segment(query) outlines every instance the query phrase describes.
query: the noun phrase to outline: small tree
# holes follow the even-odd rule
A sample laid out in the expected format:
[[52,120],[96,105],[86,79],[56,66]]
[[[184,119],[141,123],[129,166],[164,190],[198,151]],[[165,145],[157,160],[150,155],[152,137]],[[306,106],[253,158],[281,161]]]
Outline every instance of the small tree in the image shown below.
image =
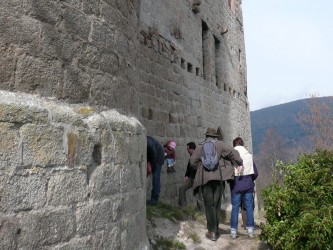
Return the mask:
[[329,98],[329,102],[320,102],[318,97],[315,95],[311,95],[311,97],[309,100],[309,112],[299,112],[298,117],[299,121],[303,129],[310,135],[310,139],[313,144],[312,148],[319,149],[324,149],[328,150],[333,151],[333,107],[332,103],[333,101],[333,97]]
[[333,245],[332,238],[333,240],[333,181],[332,177],[333,173],[333,153],[328,151],[317,151],[311,155],[305,155],[300,157],[297,163],[293,164],[287,164],[282,167],[284,173],[281,184],[275,183],[271,186],[262,192],[265,205],[267,223],[262,228],[261,239],[266,241],[273,246],[274,249],[332,249]]
[[285,161],[289,160],[289,153],[285,147],[285,141],[282,136],[277,133],[275,129],[270,128],[266,130],[263,140],[259,147],[259,152],[255,158],[255,162],[259,172],[259,176],[256,182],[257,190],[259,199],[258,200],[259,211],[262,207],[263,202],[261,196],[261,190],[272,184],[275,180],[279,180],[281,177],[280,168],[278,162]]

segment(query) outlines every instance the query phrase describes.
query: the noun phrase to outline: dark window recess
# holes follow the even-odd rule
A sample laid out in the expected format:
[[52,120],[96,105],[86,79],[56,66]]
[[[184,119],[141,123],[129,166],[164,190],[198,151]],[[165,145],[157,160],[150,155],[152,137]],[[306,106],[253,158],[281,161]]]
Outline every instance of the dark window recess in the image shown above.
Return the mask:
[[203,76],[206,80],[207,76],[208,71],[209,73],[209,64],[208,59],[209,61],[209,52],[208,54],[209,48],[209,42],[207,38],[207,35],[209,30],[208,26],[206,22],[202,21],[202,53],[203,59],[202,57],[203,69],[202,67],[203,72]]
[[184,70],[186,66],[185,65],[185,61],[182,57],[181,60],[181,66]]
[[92,154],[93,161],[96,165],[100,165],[102,161],[102,146],[100,144],[96,144],[95,146],[94,144],[94,148]]
[[203,21],[202,22],[202,31],[208,31],[209,28],[208,27],[207,23]]
[[193,72],[193,67],[191,63],[188,63],[187,66],[187,71],[191,73]]
[[222,58],[221,43],[219,39],[214,36],[215,50],[215,76],[216,86],[219,88],[221,88],[222,84],[222,71],[221,73],[222,67]]
[[153,119],[153,113],[152,109],[149,108],[148,112],[149,114],[148,115],[148,119],[151,120]]
[[196,68],[196,76],[199,76],[200,72],[200,70],[197,66]]

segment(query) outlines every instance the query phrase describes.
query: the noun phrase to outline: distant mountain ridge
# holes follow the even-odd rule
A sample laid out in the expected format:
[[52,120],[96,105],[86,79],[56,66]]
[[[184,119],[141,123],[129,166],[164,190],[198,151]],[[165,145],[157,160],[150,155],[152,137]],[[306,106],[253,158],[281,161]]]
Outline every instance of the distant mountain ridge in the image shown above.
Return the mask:
[[[265,133],[267,129],[272,128],[281,136],[286,140],[286,143],[299,143],[306,135],[305,131],[302,129],[301,125],[298,120],[298,115],[300,112],[304,113],[308,113],[310,109],[310,99],[312,98],[308,98],[273,106],[250,112],[251,122],[253,149],[254,154],[258,153],[260,145],[264,137]],[[320,103],[327,103],[333,110],[333,97],[317,97],[316,100]]]

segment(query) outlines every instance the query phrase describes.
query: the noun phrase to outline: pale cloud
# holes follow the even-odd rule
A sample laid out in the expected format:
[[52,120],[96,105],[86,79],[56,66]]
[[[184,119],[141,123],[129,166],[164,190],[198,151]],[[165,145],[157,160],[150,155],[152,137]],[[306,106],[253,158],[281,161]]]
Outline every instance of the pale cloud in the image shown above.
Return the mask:
[[[243,0],[243,9],[248,76],[248,88],[250,107],[253,110],[309,97],[310,94],[316,93],[322,96],[333,95],[333,76],[331,72],[331,59],[333,55],[333,32],[331,26],[333,18],[327,5],[320,5],[315,1],[307,2],[296,0],[275,1],[271,0]],[[333,7],[333,3],[327,3]]]

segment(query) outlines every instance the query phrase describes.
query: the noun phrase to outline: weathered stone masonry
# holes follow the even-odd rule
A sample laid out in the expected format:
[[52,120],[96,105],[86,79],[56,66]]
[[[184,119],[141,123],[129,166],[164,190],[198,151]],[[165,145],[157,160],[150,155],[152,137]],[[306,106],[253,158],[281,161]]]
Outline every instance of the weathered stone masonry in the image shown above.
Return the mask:
[[173,0],[167,1],[157,0],[155,1],[141,1],[140,10],[140,51],[138,67],[140,78],[139,91],[142,96],[139,105],[139,116],[148,133],[165,142],[167,138],[176,138],[179,145],[177,153],[182,156],[177,162],[177,169],[182,169],[175,177],[162,172],[162,183],[168,188],[162,188],[161,192],[163,200],[167,198],[171,203],[176,204],[179,185],[182,181],[185,170],[187,155],[185,146],[188,141],[200,142],[207,127],[221,127],[224,133],[224,140],[230,143],[237,136],[242,136],[249,146],[251,141],[249,113],[247,95],[245,54],[241,8],[238,1],[200,1],[179,1]]
[[146,142],[145,129],[135,118],[123,116],[115,111],[98,112],[86,106],[69,106],[62,103],[22,94],[0,91],[0,127],[1,131],[0,150],[1,163],[0,168],[0,249],[146,249],[148,245],[146,240],[145,225],[145,184],[146,180],[145,161],[146,149],[140,146]]
[[[143,176],[145,165],[145,135],[151,135],[164,143],[169,137],[177,140],[177,173],[170,175],[162,171],[161,200],[171,204],[177,204],[178,188],[183,179],[187,160],[186,143],[192,141],[199,142],[208,126],[221,127],[225,141],[230,143],[235,136],[243,136],[250,149],[251,140],[249,110],[247,96],[245,51],[240,0],[167,0],[2,0],[0,4],[0,74],[1,104],[0,119],[1,132],[0,179],[0,241],[6,249],[27,248],[53,248],[71,249],[75,248],[142,249],[146,247],[144,202],[151,189]],[[93,129],[95,119],[99,120],[99,129]],[[127,210],[130,202],[136,205]],[[123,163],[116,163],[120,159],[125,159]],[[50,230],[44,225],[52,225]]]

